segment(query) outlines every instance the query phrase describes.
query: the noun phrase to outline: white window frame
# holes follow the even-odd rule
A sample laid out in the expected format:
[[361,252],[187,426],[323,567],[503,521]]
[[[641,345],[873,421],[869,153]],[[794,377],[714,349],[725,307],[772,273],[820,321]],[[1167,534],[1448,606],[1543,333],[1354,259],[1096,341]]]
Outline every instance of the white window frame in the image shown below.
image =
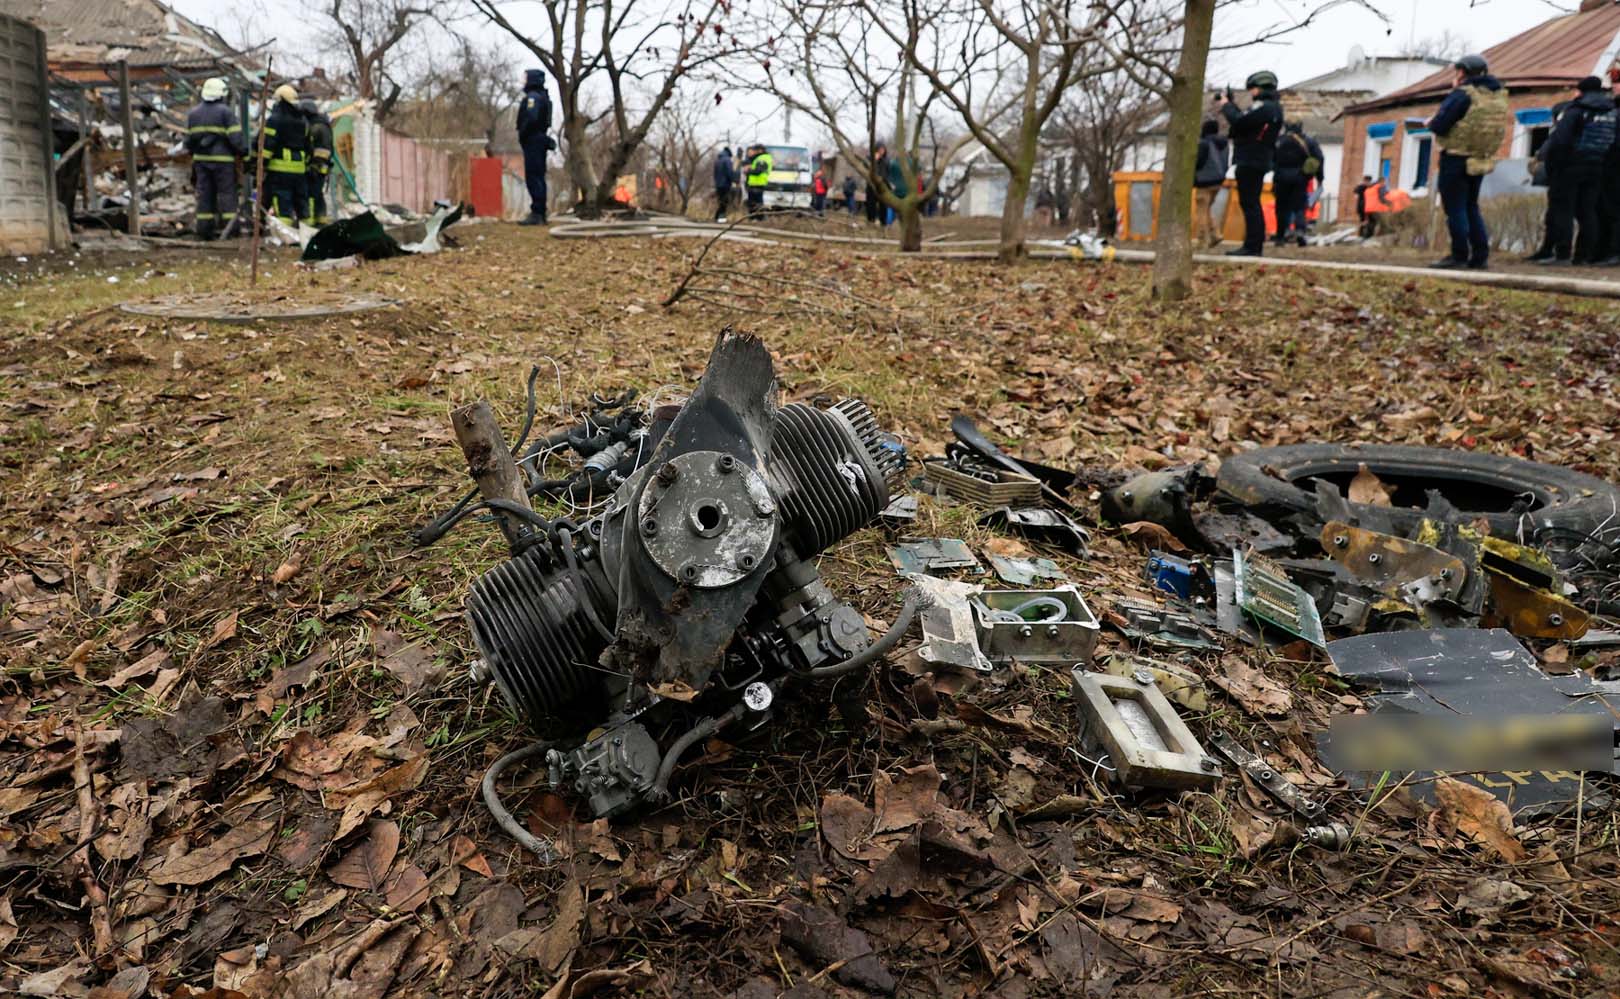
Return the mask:
[[[1402,148],[1398,188],[1407,191],[1414,197],[1426,197],[1434,181],[1434,176],[1438,163],[1433,151],[1435,135],[1427,129],[1409,130],[1403,129]],[[1421,188],[1414,187],[1417,176],[1418,154],[1423,140],[1431,140],[1431,153],[1429,167],[1428,184]]]

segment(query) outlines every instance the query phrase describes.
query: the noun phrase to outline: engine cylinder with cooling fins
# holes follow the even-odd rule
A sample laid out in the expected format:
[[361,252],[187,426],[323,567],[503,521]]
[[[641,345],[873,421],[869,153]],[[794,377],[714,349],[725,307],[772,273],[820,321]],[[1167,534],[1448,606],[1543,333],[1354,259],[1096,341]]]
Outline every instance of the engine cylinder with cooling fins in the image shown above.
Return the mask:
[[[888,503],[888,479],[874,421],[871,446],[863,440],[859,429],[844,412],[836,408],[824,411],[802,404],[789,404],[778,410],[772,434],[772,446],[768,475],[784,509],[784,524],[799,550],[814,556],[865,525]],[[871,416],[864,404],[849,399],[854,417]]]
[[556,716],[597,693],[592,668],[606,645],[590,622],[578,592],[579,575],[550,568],[537,551],[532,550],[489,571],[475,582],[467,599],[466,610],[473,638],[510,707],[533,722]]
[[[763,618],[786,630],[783,637],[801,650],[794,668],[806,668],[866,646],[861,616],[831,598],[809,560],[869,523],[889,501],[891,485],[904,469],[904,454],[888,440],[863,402],[846,400],[824,411],[802,403],[782,406],[774,414],[764,482],[775,502],[784,542],[784,562],[797,562],[797,569],[764,588],[771,605]],[[467,601],[467,614],[476,644],[509,705],[535,727],[567,726],[585,699],[608,692],[598,661],[608,642],[592,623],[592,616],[610,627],[618,616],[618,542],[645,544],[644,529],[632,516],[630,530],[619,530],[624,511],[611,509],[574,536],[603,540],[580,550],[577,570],[571,571],[534,549],[489,571],[475,583]],[[621,487],[623,500],[634,487],[633,482]]]

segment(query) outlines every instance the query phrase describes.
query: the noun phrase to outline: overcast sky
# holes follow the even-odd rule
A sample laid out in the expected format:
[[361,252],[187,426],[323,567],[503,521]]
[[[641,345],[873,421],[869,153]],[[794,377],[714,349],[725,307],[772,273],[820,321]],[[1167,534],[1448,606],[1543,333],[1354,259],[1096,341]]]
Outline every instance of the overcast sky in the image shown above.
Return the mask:
[[[1355,46],[1371,56],[1409,52],[1413,45],[1448,34],[1478,52],[1578,5],[1578,0],[1366,0],[1385,14],[1388,22],[1352,0],[1238,0],[1222,8],[1216,24],[1216,45],[1235,45],[1305,20],[1313,11],[1328,8],[1299,29],[1267,44],[1214,55],[1208,75],[1211,85],[1238,85],[1253,69],[1272,69],[1285,85],[1319,75],[1344,65]],[[230,41],[277,39],[276,50],[294,57],[299,71],[322,62],[314,53],[317,46],[300,0],[241,0],[225,5],[216,0],[168,0],[180,13],[218,29]],[[776,117],[779,109],[763,105],[774,100],[761,97],[731,103],[729,123],[747,130]],[[520,69],[533,62],[499,30],[469,18],[460,27],[512,54],[515,91]],[[507,15],[519,26],[540,36],[542,21],[538,5],[513,2]]]

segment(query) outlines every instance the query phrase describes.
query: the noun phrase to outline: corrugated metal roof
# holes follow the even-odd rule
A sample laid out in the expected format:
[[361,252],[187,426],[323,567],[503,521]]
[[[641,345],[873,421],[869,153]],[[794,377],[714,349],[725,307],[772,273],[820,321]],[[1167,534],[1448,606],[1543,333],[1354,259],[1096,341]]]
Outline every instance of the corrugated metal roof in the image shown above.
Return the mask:
[[[1610,3],[1590,10],[1557,17],[1483,52],[1491,72],[1510,89],[1572,87],[1579,79],[1592,74],[1602,56],[1613,51],[1620,32],[1620,3]],[[1446,68],[1412,85],[1346,109],[1348,113],[1419,103],[1442,96],[1453,88],[1451,68]]]
[[208,65],[221,58],[234,58],[238,54],[215,32],[184,17],[157,0],[0,0],[0,11],[32,22],[45,30],[51,61],[99,63],[126,58],[131,67],[194,65]]

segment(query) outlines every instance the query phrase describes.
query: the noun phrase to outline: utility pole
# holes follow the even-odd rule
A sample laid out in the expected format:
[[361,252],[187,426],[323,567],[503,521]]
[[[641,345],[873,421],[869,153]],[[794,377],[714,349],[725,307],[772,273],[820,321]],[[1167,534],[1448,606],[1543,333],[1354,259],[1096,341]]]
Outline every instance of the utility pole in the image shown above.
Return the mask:
[[120,95],[122,126],[128,194],[128,234],[138,237],[141,233],[140,224],[139,190],[137,174],[137,162],[131,90],[127,60],[119,60],[117,64],[117,77]]

